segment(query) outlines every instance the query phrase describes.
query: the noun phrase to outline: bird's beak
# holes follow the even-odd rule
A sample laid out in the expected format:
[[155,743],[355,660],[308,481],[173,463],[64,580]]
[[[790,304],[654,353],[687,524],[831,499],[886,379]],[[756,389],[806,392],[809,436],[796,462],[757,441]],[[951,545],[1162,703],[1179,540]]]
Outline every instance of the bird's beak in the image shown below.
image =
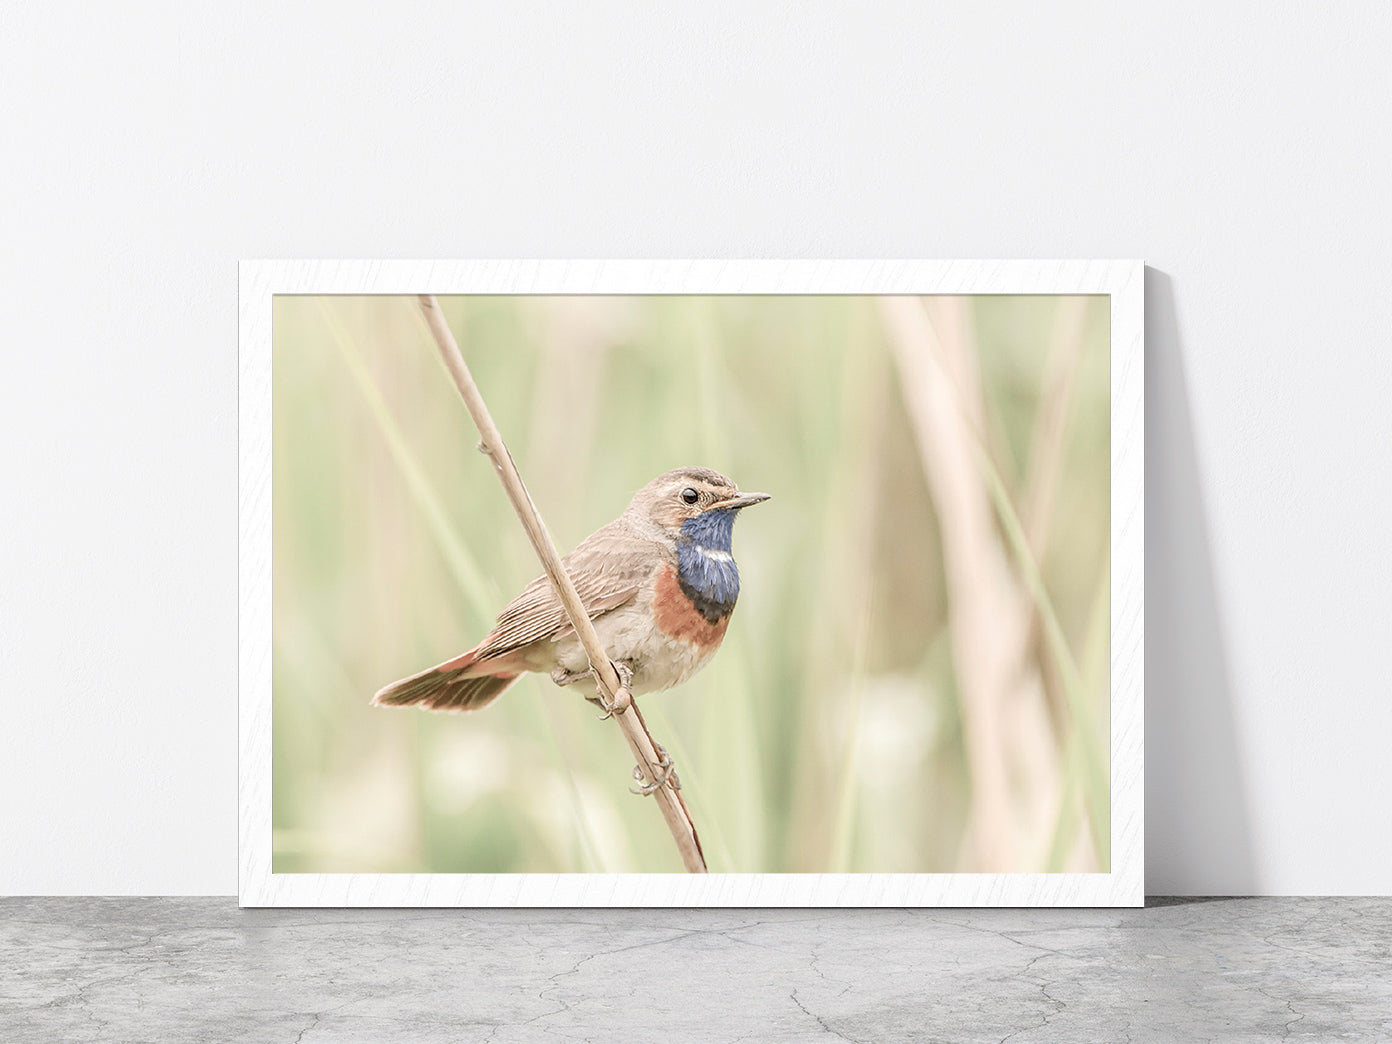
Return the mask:
[[770,499],[770,495],[765,493],[743,493],[714,506],[722,510],[736,510],[757,504]]

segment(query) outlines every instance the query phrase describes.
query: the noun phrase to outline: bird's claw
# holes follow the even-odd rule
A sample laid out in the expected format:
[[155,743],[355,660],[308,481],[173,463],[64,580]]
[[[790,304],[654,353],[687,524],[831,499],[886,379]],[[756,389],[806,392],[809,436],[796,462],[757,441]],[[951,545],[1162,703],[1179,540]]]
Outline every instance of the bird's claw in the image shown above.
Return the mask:
[[669,784],[674,791],[681,791],[681,782],[674,769],[673,760],[662,745],[654,744],[659,757],[659,771],[651,782],[644,783],[645,775],[642,766],[634,765],[633,776],[641,785],[636,788],[629,787],[631,793],[640,796],[650,796],[663,786]]
[[603,710],[600,720],[607,720],[617,713],[622,713],[627,710],[632,701],[631,690],[633,671],[628,665],[621,662],[611,661],[611,665],[619,676],[620,687],[613,701],[606,698],[597,670],[590,670],[596,681],[596,701]]
[[627,663],[620,661],[611,661],[611,665],[619,676],[622,690],[627,691],[631,690],[634,674],[632,669]]

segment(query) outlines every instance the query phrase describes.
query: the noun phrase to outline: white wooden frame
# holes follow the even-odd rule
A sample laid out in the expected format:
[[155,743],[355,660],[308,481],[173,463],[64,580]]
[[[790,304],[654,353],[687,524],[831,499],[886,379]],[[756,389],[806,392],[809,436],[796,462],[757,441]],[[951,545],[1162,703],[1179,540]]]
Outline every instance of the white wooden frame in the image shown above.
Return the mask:
[[[1138,261],[250,261],[239,265],[240,428],[239,899],[242,906],[1097,906],[1143,904],[1143,582],[1144,578],[1143,263]],[[743,294],[1110,294],[1111,336],[1111,872],[1094,874],[275,874],[271,872],[271,357],[271,302],[274,294],[417,294],[442,294]]]

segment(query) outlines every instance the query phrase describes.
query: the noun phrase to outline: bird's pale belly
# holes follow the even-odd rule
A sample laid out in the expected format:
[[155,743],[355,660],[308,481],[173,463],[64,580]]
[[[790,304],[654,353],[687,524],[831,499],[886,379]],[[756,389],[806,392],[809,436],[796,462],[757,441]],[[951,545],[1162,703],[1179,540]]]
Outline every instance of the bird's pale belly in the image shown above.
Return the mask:
[[[712,623],[706,620],[681,590],[671,567],[664,567],[649,599],[642,598],[594,619],[599,638],[614,660],[627,663],[633,670],[632,694],[636,695],[665,690],[686,681],[710,660],[722,642],[728,623],[728,616]],[[587,671],[588,660],[580,643],[572,631],[551,646],[555,661],[572,673]],[[574,683],[573,688],[587,696],[594,696],[595,684],[590,678]]]

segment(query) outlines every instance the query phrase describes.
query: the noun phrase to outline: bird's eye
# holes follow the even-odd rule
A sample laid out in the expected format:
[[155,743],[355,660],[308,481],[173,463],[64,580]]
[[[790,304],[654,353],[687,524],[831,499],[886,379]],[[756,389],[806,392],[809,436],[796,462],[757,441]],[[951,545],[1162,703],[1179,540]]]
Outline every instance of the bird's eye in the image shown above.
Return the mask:
[[688,487],[681,491],[681,498],[687,505],[695,504],[698,499],[698,494],[695,489]]

